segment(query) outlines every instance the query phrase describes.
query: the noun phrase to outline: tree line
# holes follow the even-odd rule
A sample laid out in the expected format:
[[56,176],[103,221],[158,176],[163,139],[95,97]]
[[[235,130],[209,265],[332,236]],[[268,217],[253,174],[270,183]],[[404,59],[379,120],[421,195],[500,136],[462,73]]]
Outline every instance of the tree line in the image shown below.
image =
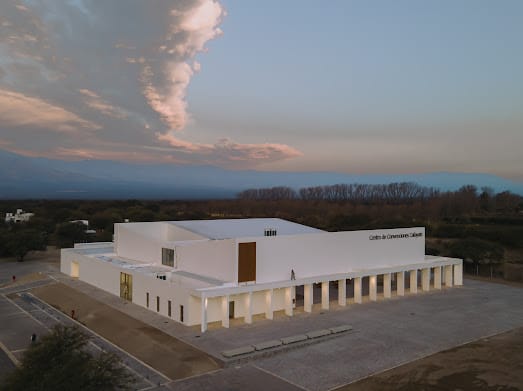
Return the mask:
[[449,191],[443,192],[433,187],[427,187],[411,182],[398,182],[387,184],[341,184],[307,187],[298,190],[288,187],[282,186],[267,188],[257,188],[247,189],[238,193],[237,198],[241,200],[269,201],[290,200],[348,202],[366,204],[384,203],[389,204],[407,204],[420,201],[428,201],[436,199],[452,201],[456,205],[480,208],[486,211],[493,211],[497,208],[510,210],[519,207],[522,202],[522,196],[506,191],[495,194],[490,187],[484,187],[479,190],[476,186],[466,185],[455,191]]
[[[472,273],[482,272],[485,258],[492,267],[493,260],[523,262],[523,197],[507,191],[497,193],[490,189],[466,185],[455,191],[441,191],[411,183],[395,183],[386,185],[368,185],[354,184],[310,187],[297,190],[287,187],[275,187],[264,189],[251,189],[241,192],[236,199],[187,201],[181,200],[88,200],[80,201],[26,200],[0,201],[0,216],[19,207],[36,214],[29,222],[14,224],[0,224],[0,257],[15,257],[22,261],[29,250],[43,249],[47,245],[70,248],[75,243],[93,241],[112,241],[114,223],[122,222],[188,220],[230,218],[248,218],[277,217],[329,231],[341,231],[419,226],[425,226],[427,235],[427,252],[436,255],[454,256],[475,261],[467,265]],[[96,231],[87,236],[84,225],[71,222],[82,219],[89,220],[89,229]],[[477,249],[483,249],[481,257],[477,253]],[[502,269],[496,267],[493,274]]]
[[301,188],[297,191],[289,187],[280,186],[276,187],[256,189],[248,189],[243,191],[238,194],[238,199],[251,200],[292,200],[299,199],[309,201],[345,201],[365,203],[384,202],[391,204],[430,199],[440,195],[440,191],[436,188],[423,186],[412,182],[398,182],[400,183],[380,184],[341,184],[307,187]]

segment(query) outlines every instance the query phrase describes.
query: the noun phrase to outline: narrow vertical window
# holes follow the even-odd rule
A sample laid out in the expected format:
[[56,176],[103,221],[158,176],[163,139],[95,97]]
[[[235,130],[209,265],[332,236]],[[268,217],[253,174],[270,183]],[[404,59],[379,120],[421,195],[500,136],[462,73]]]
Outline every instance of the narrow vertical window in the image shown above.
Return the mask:
[[158,295],[156,298],[156,307],[158,313],[160,310],[160,299]]
[[146,295],[146,307],[149,308],[149,292],[147,292]]
[[162,264],[168,266],[174,267],[174,249],[162,248]]
[[171,309],[172,305],[171,300],[168,300],[168,317],[171,317],[172,316]]
[[180,322],[182,322],[183,324],[184,320],[184,306],[182,305],[180,305]]

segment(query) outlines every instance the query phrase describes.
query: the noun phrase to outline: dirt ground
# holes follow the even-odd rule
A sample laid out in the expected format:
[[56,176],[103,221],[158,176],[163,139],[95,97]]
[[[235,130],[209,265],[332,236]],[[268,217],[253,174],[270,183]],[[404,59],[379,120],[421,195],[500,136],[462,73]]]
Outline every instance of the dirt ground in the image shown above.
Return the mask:
[[75,309],[75,318],[89,328],[170,378],[179,379],[208,372],[220,368],[219,364],[210,356],[177,339],[170,336],[157,329],[114,309],[75,290],[62,284],[55,284],[33,289],[33,294],[51,305],[70,315],[72,309]]
[[474,390],[487,391],[516,391],[523,390],[523,327],[490,338],[486,338],[427,357],[370,377],[337,389],[339,391],[385,391],[389,390],[412,391]]
[[492,283],[496,283],[501,284],[518,287],[523,288],[523,282],[519,281],[512,281],[497,277],[492,278],[481,276],[476,276],[468,274],[467,274],[463,277],[470,279],[487,282]]

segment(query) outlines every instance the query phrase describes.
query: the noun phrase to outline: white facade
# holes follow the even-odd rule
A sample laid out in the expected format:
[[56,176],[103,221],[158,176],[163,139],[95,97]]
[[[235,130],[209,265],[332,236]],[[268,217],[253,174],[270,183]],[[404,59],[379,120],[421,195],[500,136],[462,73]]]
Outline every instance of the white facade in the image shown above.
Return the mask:
[[[354,303],[362,303],[362,278],[368,277],[369,300],[377,300],[378,275],[383,281],[383,298],[405,295],[405,281],[410,281],[410,293],[414,293],[431,289],[441,289],[442,281],[448,286],[462,285],[462,261],[458,259],[425,256],[425,229],[421,227],[394,229],[340,232],[330,233],[279,219],[239,219],[222,220],[184,221],[115,224],[114,243],[100,243],[76,245],[74,249],[62,249],[61,271],[187,325],[201,325],[202,331],[206,330],[208,322],[220,321],[224,327],[229,327],[229,318],[243,317],[247,323],[252,322],[252,315],[263,314],[271,320],[275,311],[284,310],[287,315],[292,316],[296,301],[296,287],[303,287],[304,296],[303,309],[308,312],[312,311],[314,283],[322,283],[321,297],[322,309],[328,309],[330,300],[337,299],[339,305],[347,305],[346,284],[349,279],[354,283]],[[338,282],[338,298],[329,298],[329,284],[332,280]],[[162,253],[165,262],[173,266],[162,264]],[[391,291],[391,281],[396,289]]]
[[34,216],[34,213],[26,212],[25,212],[21,209],[17,209],[15,213],[6,213],[5,220],[6,223],[12,222],[16,223],[21,222],[25,222],[29,221],[32,216]]

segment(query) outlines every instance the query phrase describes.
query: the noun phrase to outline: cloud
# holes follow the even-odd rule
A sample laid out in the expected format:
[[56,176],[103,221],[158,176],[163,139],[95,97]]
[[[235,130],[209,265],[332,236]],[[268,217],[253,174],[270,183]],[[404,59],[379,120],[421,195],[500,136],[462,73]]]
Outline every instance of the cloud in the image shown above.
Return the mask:
[[45,155],[46,157],[63,159],[68,160],[108,160],[134,162],[149,163],[166,163],[185,164],[187,162],[172,155],[164,153],[159,154],[157,153],[151,154],[151,150],[147,148],[140,150],[136,150],[135,146],[124,145],[116,146],[114,145],[109,148],[100,147],[76,148],[72,147],[68,148],[61,147],[54,150]]
[[[199,161],[219,163],[222,166],[237,168],[242,168],[255,166],[259,164],[278,161],[296,157],[302,156],[301,152],[285,144],[268,143],[256,144],[246,144],[238,143],[226,138],[218,140],[215,144],[195,143],[185,141],[175,137],[171,134],[157,134],[158,140],[169,146],[172,151],[187,154],[187,158],[190,162],[191,158],[197,157]],[[169,149],[162,148],[163,152],[168,152]]]
[[174,150],[178,150],[184,152],[195,152],[204,153],[213,149],[213,146],[210,144],[199,144],[181,140],[175,137],[170,134],[157,134],[158,141],[164,142],[168,145]]
[[111,105],[104,100],[96,93],[87,89],[78,89],[79,92],[86,97],[85,104],[91,108],[105,115],[112,117],[121,119],[126,118],[126,114],[122,108],[116,107]]
[[12,144],[10,141],[5,140],[1,138],[0,139],[0,147],[5,148],[6,148]]
[[23,11],[28,11],[28,8],[25,6],[20,4],[16,4],[15,6],[18,10]]
[[47,102],[41,99],[24,95],[16,92],[0,89],[0,117],[4,126],[11,127],[31,127],[37,129],[45,129],[60,132],[74,132],[82,130],[95,130],[100,128],[100,126],[90,121],[88,121],[69,111],[59,106]]
[[183,162],[193,164],[238,165],[253,166],[260,163],[283,160],[301,154],[292,147],[275,143],[250,144],[223,139],[217,142],[196,143],[173,137],[174,131],[192,132],[198,138],[198,118],[190,118],[187,90],[194,75],[205,70],[205,57],[196,59],[197,55],[207,51],[206,44],[223,34],[219,27],[226,13],[222,5],[216,0],[156,0],[153,7],[149,1],[127,0],[123,6],[121,2],[90,0],[74,1],[50,0],[35,2],[10,1],[0,1],[0,133],[8,149],[30,155],[75,159],[79,158],[133,160],[156,162]]
[[151,81],[154,75],[150,66],[146,66],[142,73],[142,81],[144,84],[144,95],[152,108],[161,115],[162,119],[173,129],[180,129],[184,128],[188,121],[187,106],[185,99],[185,94],[191,78],[194,72],[192,67],[183,61],[182,63],[171,63],[169,67],[170,85],[168,92],[164,93],[160,92],[159,88],[155,87]]
[[166,42],[158,48],[159,52],[166,53],[174,57],[165,64],[160,71],[164,76],[167,84],[154,83],[153,78],[155,73],[150,65],[146,65],[143,70],[141,79],[144,85],[143,93],[151,107],[160,114],[164,122],[172,129],[183,129],[188,121],[186,94],[187,88],[194,73],[200,71],[201,65],[197,62],[192,60],[197,53],[205,50],[206,43],[222,34],[218,26],[225,15],[225,11],[219,3],[213,0],[201,0],[192,7],[185,10],[172,9],[170,13],[176,20],[166,37]]

